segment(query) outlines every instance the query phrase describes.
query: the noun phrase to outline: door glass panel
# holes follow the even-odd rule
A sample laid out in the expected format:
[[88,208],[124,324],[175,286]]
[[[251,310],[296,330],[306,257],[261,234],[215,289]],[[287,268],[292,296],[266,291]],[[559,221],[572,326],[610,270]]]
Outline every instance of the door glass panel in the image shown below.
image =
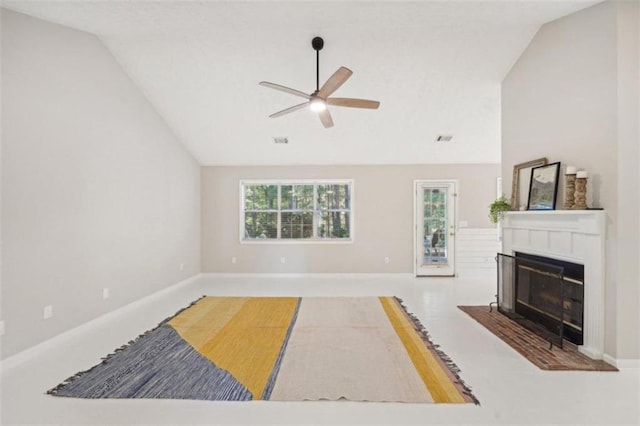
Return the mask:
[[448,216],[447,206],[448,192],[448,188],[445,187],[441,188],[427,188],[423,189],[423,216],[424,254],[423,265],[429,265],[437,264],[440,265],[448,263]]

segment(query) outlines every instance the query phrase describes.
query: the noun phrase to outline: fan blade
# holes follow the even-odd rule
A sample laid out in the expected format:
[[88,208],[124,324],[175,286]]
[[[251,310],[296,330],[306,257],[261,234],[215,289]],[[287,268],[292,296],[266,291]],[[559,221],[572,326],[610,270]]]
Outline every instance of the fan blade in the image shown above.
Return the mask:
[[259,83],[259,84],[263,86],[284,92],[298,96],[306,99],[310,99],[310,95],[307,94],[303,92],[284,86],[273,83],[263,81]]
[[318,96],[325,99],[333,93],[346,82],[346,80],[354,73],[346,67],[340,67],[324,84],[320,89],[318,93]]
[[349,98],[329,98],[325,100],[327,104],[336,106],[356,108],[377,109],[381,102],[372,100]]
[[331,116],[328,110],[326,109],[324,110],[323,110],[318,113],[320,120],[325,128],[328,128],[333,127],[334,124]]
[[288,114],[304,108],[308,106],[310,102],[306,102],[299,104],[280,111],[270,115],[269,117],[272,118],[280,117],[280,116]]

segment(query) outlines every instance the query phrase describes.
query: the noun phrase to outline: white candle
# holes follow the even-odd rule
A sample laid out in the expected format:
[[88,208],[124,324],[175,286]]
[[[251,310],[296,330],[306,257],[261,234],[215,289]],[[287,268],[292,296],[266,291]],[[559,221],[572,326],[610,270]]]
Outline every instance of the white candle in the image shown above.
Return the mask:
[[576,174],[576,167],[572,166],[568,166],[567,165],[565,174],[569,175],[574,174]]
[[588,176],[588,175],[587,171],[578,171],[576,177],[579,178],[587,178]]

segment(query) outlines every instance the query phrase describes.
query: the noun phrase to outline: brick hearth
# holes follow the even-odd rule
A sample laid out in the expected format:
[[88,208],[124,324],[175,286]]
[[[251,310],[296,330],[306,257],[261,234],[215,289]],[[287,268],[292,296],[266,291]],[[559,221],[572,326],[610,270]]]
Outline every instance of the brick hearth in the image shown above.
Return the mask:
[[520,325],[494,309],[491,313],[488,306],[460,306],[458,307],[538,367],[544,370],[576,370],[599,371],[618,371],[617,369],[604,361],[591,359],[580,352],[571,344],[566,341],[562,349],[555,346],[549,350],[549,342]]

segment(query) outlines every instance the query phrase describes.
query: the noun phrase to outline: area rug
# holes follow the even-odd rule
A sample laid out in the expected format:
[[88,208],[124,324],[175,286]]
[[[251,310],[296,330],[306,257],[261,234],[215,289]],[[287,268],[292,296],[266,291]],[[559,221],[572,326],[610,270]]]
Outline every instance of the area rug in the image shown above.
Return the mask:
[[554,345],[552,349],[549,348],[549,342],[536,334],[493,309],[491,313],[489,307],[485,306],[457,306],[462,310],[522,355],[528,360],[541,369],[546,370],[608,371],[619,371],[615,367],[601,360],[594,360],[581,353],[572,344],[568,343],[561,348]]
[[397,297],[338,298],[254,297],[203,297],[156,327],[120,348],[89,370],[77,374],[49,391],[50,395],[86,398],[159,398],[236,401],[260,400],[283,401],[332,400],[426,403],[479,403],[458,375],[459,369],[432,342],[418,319],[407,312]]

